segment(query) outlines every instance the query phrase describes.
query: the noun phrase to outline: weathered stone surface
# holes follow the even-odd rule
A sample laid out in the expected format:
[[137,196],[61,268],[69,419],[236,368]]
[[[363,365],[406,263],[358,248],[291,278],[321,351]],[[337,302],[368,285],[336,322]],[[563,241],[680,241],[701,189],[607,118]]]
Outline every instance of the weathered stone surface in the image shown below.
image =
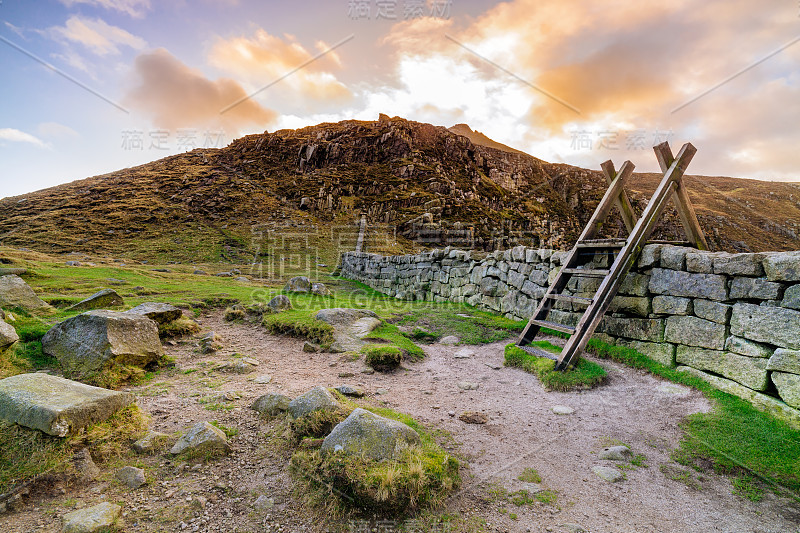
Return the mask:
[[726,339],[725,350],[738,354],[753,357],[767,358],[771,356],[774,350],[768,346],[744,339],[740,337],[731,336]]
[[633,454],[627,446],[623,446],[612,446],[605,448],[598,454],[598,458],[602,460],[623,461],[627,461],[633,457]]
[[727,300],[727,290],[724,276],[709,274],[698,274],[662,269],[654,269],[649,284],[649,290],[656,294],[663,294],[674,296],[701,298],[719,301]]
[[207,422],[197,422],[187,433],[180,437],[174,446],[171,448],[170,453],[176,455],[187,452],[199,454],[218,455],[226,455],[231,451],[225,433],[218,428]]
[[715,254],[699,251],[686,253],[686,270],[690,272],[701,273],[713,273],[713,259]]
[[365,309],[335,308],[321,310],[315,315],[316,319],[325,322],[334,326],[341,325],[348,325],[364,317],[378,318],[378,315],[372,311]]
[[641,269],[651,268],[659,264],[662,245],[651,244],[643,247],[643,248],[638,260],[638,267]]
[[335,390],[346,396],[360,398],[366,395],[363,389],[349,385],[340,385],[335,387]]
[[0,352],[18,341],[19,341],[19,337],[14,327],[8,324],[0,318]]
[[692,300],[689,298],[659,295],[661,296],[655,296],[652,301],[653,313],[658,314],[681,315],[691,314],[692,310]]
[[796,429],[800,429],[800,410],[790,407],[786,403],[771,396],[757,392],[742,385],[734,381],[710,374],[697,369],[686,366],[678,366],[677,371],[686,372],[707,382],[718,389],[741,398],[749,402],[757,408],[787,422]]
[[568,406],[558,405],[554,405],[551,409],[554,414],[563,416],[570,415],[574,413],[574,409]]
[[121,515],[122,507],[108,502],[104,502],[87,508],[77,510],[66,514],[62,518],[63,525],[61,533],[95,533],[113,527]]
[[762,358],[753,358],[727,352],[697,348],[677,346],[676,359],[678,363],[698,369],[713,372],[733,380],[751,389],[761,391],[765,390],[768,384],[767,371],[767,360]]
[[147,483],[145,472],[143,469],[131,466],[127,466],[117,470],[115,473],[115,478],[123,484],[132,489],[137,489]]
[[112,289],[104,289],[97,292],[85,299],[75,304],[68,308],[68,311],[85,311],[95,309],[101,309],[120,306],[124,305],[124,301],[118,293]]
[[720,274],[754,276],[760,276],[764,274],[762,266],[762,254],[754,253],[741,253],[737,254],[719,253],[714,255],[714,274]]
[[685,267],[685,260],[687,253],[691,251],[691,249],[683,247],[668,245],[664,245],[661,250],[660,267],[673,270],[683,270]]
[[607,316],[602,319],[598,329],[599,332],[615,336],[644,341],[657,342],[662,342],[664,339],[663,335],[664,329],[663,320],[659,319],[649,319],[619,318]]
[[251,406],[252,409],[263,415],[276,416],[288,410],[291,400],[292,399],[282,394],[270,393],[261,396],[255,400]]
[[744,299],[773,300],[778,298],[780,290],[782,287],[780,283],[768,281],[764,279],[756,278],[734,278],[731,284],[730,291],[730,299]]
[[699,318],[691,316],[671,316],[666,319],[665,340],[672,343],[708,348],[718,350],[724,349],[726,334],[726,329],[724,325]]
[[292,310],[292,305],[290,299],[285,295],[278,295],[273,298],[269,301],[267,305],[270,311],[275,313],[280,312],[287,310]]
[[781,305],[784,307],[793,309],[800,310],[800,284],[796,284],[786,289]]
[[611,467],[601,466],[595,466],[591,469],[597,476],[606,481],[611,483],[623,481],[624,477],[623,473],[619,469]]
[[778,371],[800,375],[800,351],[796,350],[791,350],[780,348],[779,347],[769,359],[768,366],[768,370]]
[[665,343],[659,342],[659,343],[639,341],[624,339],[619,339],[617,345],[628,347],[666,366],[671,367],[675,367],[675,353],[676,349],[674,344]]
[[133,402],[135,397],[131,394],[95,387],[42,373],[32,373],[13,376],[0,380],[0,418],[27,427],[40,430],[50,435],[64,437],[85,427],[102,421]]
[[18,306],[28,311],[35,313],[49,313],[54,311],[54,308],[39,298],[26,282],[16,275],[5,275],[0,278],[0,306],[7,307],[14,307]]
[[326,287],[323,283],[313,283],[311,287],[311,293],[318,296],[331,296],[332,294],[331,290]]
[[94,462],[88,448],[82,448],[76,452],[72,459],[72,462],[80,480],[86,483],[93,481],[100,475],[101,471],[99,467]]
[[358,351],[366,344],[361,340],[382,323],[374,312],[364,309],[332,308],[321,310],[316,314],[316,318],[333,326],[334,330],[334,342],[331,346],[331,351],[338,353],[350,351]]
[[760,306],[746,303],[736,303],[734,307],[730,323],[731,333],[736,336],[742,337],[752,340],[773,344],[783,348],[800,349],[800,311],[777,307]]
[[650,312],[650,299],[645,297],[623,296],[617,295],[612,301],[610,305],[611,312],[622,312],[642,317],[648,316]]
[[403,449],[411,445],[416,445],[421,442],[418,433],[405,424],[379,416],[361,408],[356,408],[345,420],[336,426],[328,436],[324,439],[321,450],[328,453],[342,453],[361,456],[375,460],[380,460],[397,458]]
[[146,435],[132,444],[132,449],[138,454],[143,455],[152,454],[159,451],[167,445],[170,439],[169,435],[155,431],[149,430]]
[[650,281],[650,276],[645,275],[633,272],[629,272],[623,281],[619,289],[618,293],[622,295],[641,296],[647,296],[648,288]]
[[59,360],[65,372],[80,379],[87,378],[106,369],[112,364],[131,366],[142,368],[157,361],[165,354],[159,338],[156,323],[144,316],[112,311],[98,310],[87,312],[62,322],[50,329],[42,339],[43,352]]
[[727,324],[729,320],[732,308],[731,305],[721,303],[710,300],[699,299],[695,299],[693,303],[693,312],[697,317],[712,321],[721,324]]
[[296,292],[307,293],[311,291],[311,283],[308,277],[304,276],[298,276],[290,279],[284,288],[284,291],[289,292]]
[[318,386],[291,401],[288,406],[288,413],[294,418],[298,418],[318,410],[331,410],[340,406],[332,394],[324,387]]
[[772,381],[775,385],[782,400],[792,407],[796,408],[800,408],[800,375],[792,373],[779,372],[777,371],[771,374]]
[[800,281],[800,251],[795,251],[791,252],[771,253],[764,254],[763,265],[767,279],[771,281]]
[[166,303],[154,302],[145,302],[125,312],[132,314],[143,315],[161,325],[169,323],[181,318],[183,312],[179,308]]

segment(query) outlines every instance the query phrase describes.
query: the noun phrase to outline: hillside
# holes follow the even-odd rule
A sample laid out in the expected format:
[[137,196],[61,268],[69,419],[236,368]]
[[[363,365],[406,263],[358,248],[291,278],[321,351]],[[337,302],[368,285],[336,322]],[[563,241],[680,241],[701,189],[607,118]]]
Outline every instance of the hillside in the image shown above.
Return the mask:
[[[370,223],[369,249],[386,253],[404,252],[423,246],[452,245],[490,250],[519,244],[564,248],[570,246],[606,188],[602,173],[561,164],[551,164],[504,146],[472,131],[472,139],[441,127],[381,115],[378,121],[347,121],[246,136],[221,149],[199,149],[123,170],[0,201],[0,244],[32,248],[52,253],[80,252],[113,254],[132,258],[184,261],[247,261],[314,249],[319,261],[336,262],[339,252],[353,247],[356,221],[364,211]],[[714,250],[753,251],[796,249],[800,220],[800,185],[728,178],[689,176],[686,181],[702,225]],[[632,201],[641,210],[660,176],[638,173],[632,181]],[[680,239],[673,213],[659,227],[655,238]],[[473,130],[458,125],[455,131]]]

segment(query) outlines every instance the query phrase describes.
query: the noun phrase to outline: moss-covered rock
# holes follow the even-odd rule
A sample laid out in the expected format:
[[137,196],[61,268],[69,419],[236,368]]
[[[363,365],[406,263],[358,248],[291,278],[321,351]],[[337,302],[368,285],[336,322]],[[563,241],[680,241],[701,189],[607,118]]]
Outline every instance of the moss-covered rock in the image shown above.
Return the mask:
[[361,408],[356,408],[345,420],[336,426],[333,430],[324,440],[321,448],[323,452],[338,453],[357,455],[376,460],[393,459],[399,457],[401,451],[411,445],[417,445],[421,442],[418,433],[408,426],[398,421],[388,419]]

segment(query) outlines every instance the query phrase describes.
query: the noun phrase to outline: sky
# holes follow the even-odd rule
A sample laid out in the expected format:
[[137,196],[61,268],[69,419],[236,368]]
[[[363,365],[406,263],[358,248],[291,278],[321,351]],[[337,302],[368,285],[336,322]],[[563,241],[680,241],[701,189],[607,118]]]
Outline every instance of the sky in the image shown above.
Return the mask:
[[688,173],[800,182],[800,4],[795,0],[670,0],[602,0],[580,1],[550,0],[306,0],[302,2],[251,0],[0,0],[0,197],[12,196],[148,162],[198,147],[221,147],[243,135],[349,119],[376,120],[379,113],[445,126],[466,123],[489,137],[545,160],[599,169],[602,162],[631,160],[641,172],[659,170],[651,146],[668,139],[676,152],[687,141],[699,148]]

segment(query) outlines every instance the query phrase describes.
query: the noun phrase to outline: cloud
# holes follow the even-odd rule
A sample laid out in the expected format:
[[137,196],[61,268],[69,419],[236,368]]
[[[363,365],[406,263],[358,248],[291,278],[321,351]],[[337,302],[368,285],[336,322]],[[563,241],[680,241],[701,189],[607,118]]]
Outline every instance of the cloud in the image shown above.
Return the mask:
[[20,142],[32,144],[39,147],[44,148],[48,147],[43,141],[32,135],[16,129],[10,128],[0,128],[0,141]]
[[80,134],[73,129],[65,125],[55,122],[45,122],[38,125],[37,130],[40,136],[47,138],[55,138],[59,139],[70,138],[79,138]]
[[50,28],[48,32],[55,40],[67,43],[77,43],[87,48],[99,56],[115,55],[120,54],[120,47],[129,47],[135,50],[140,50],[146,47],[146,41],[121,28],[108,24],[101,19],[94,19],[82,18],[76,14],[69,18],[64,26]]
[[142,18],[151,7],[150,0],[60,0],[65,6],[70,7],[79,4],[86,4],[92,6],[98,6],[107,9],[121,12],[135,18]]
[[314,45],[318,52],[313,54],[299,43],[294,36],[286,35],[282,39],[259,28],[253,37],[236,37],[228,39],[219,39],[212,48],[209,55],[210,64],[224,71],[232,74],[256,87],[261,87],[278,80],[301,65],[307,65],[281,80],[279,84],[288,86],[296,103],[301,101],[298,96],[309,106],[334,103],[341,104],[351,99],[353,95],[347,87],[339,81],[332,71],[341,67],[341,59],[335,50],[322,54],[330,49],[332,45],[318,40]]
[[[135,63],[135,71],[138,85],[129,91],[124,100],[126,105],[150,115],[157,127],[172,129],[192,127],[221,127],[228,131],[238,131],[241,127],[255,125],[264,129],[277,118],[277,113],[263,107],[253,99],[246,99],[247,94],[241,85],[234,80],[223,78],[211,81],[200,71],[188,67],[163,48],[137,56]],[[222,114],[223,109],[238,101],[242,102]]]

